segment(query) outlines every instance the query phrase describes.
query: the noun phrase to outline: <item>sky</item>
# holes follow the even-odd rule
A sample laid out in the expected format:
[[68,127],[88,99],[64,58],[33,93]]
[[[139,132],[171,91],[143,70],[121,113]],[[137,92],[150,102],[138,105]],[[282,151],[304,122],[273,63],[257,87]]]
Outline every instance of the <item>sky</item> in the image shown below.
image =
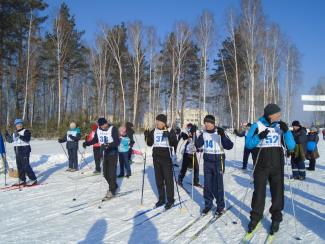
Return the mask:
[[[173,28],[176,21],[181,20],[193,25],[203,10],[209,10],[214,14],[218,36],[219,39],[225,37],[225,20],[227,9],[231,7],[239,8],[240,0],[66,0],[65,2],[70,8],[71,14],[75,15],[77,28],[85,31],[84,39],[89,45],[93,45],[96,34],[99,30],[98,23],[104,23],[112,25],[135,20],[141,20],[145,26],[156,26],[159,37],[163,39]],[[304,84],[300,89],[301,93],[307,93],[311,87],[317,83],[320,77],[325,76],[325,0],[262,0],[263,8],[264,12],[269,20],[278,24],[287,37],[295,43],[301,54],[301,60]],[[48,26],[50,26],[51,17],[53,18],[55,12],[59,7],[62,1],[60,0],[45,0],[49,5],[47,12],[49,16]]]

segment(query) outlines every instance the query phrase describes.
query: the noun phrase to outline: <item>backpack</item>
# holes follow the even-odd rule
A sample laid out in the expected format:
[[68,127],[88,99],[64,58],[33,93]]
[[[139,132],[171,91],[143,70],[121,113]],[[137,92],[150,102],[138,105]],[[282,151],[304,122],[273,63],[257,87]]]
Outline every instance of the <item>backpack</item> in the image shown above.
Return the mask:
[[308,141],[307,144],[307,151],[312,152],[316,150],[316,145],[317,145],[315,141]]

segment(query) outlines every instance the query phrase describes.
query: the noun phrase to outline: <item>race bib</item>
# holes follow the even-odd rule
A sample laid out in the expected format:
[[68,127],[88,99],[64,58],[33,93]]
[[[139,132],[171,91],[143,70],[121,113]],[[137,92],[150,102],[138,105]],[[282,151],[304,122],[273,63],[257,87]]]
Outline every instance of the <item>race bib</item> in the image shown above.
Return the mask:
[[203,132],[204,145],[203,149],[204,153],[209,154],[219,154],[223,153],[221,146],[221,137],[216,133],[218,132],[212,133]]
[[77,133],[77,131],[70,131],[70,129],[67,133],[67,141],[74,141],[68,136],[70,135],[76,137]]
[[154,142],[153,147],[169,147],[169,145],[168,138],[163,136],[163,131],[159,129],[156,128],[154,131]]
[[281,134],[282,136],[281,130],[278,125],[275,127],[266,127],[261,121],[257,122],[258,128],[258,134],[266,129],[270,130],[266,138],[262,140],[261,141],[257,146],[258,147],[281,147]]
[[98,128],[97,131],[97,133],[98,141],[100,145],[105,144],[112,143],[113,141],[112,134],[112,130],[113,126],[109,126],[111,127],[106,131],[102,130]]
[[14,133],[13,135],[13,142],[14,146],[28,146],[29,144],[29,142],[25,142],[19,138],[19,136],[24,136],[25,129],[22,130],[18,132],[19,135],[17,138]]

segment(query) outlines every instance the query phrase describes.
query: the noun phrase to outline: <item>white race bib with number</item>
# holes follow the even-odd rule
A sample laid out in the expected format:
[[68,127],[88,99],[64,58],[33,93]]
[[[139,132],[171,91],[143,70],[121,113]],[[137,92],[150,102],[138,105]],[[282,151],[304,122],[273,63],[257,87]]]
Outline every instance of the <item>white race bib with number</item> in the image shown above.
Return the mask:
[[68,136],[70,135],[76,137],[77,133],[77,131],[69,131],[71,130],[67,131],[67,141],[74,141]]
[[216,133],[218,132],[213,133],[203,132],[204,146],[204,153],[209,154],[222,154],[223,152],[223,151],[220,145],[221,143],[221,137]]
[[106,131],[102,130],[98,128],[97,131],[97,133],[98,141],[100,145],[105,144],[112,143],[113,141],[112,134],[112,130],[113,126],[109,126],[111,127]]
[[[163,137],[163,130],[157,129],[157,127],[154,131],[154,142],[153,147],[169,147],[168,137],[167,139],[167,137]],[[170,129],[167,130],[170,131]]]
[[261,142],[256,146],[260,148],[271,147],[281,147],[281,137],[282,133],[280,128],[278,124],[275,128],[271,127],[267,127],[260,121],[257,122],[258,128],[258,134],[266,129],[270,130],[266,138],[262,140],[261,141]]
[[[30,144],[27,142],[25,142],[18,137],[15,136],[15,134],[13,134],[13,142],[14,146],[27,146]],[[25,129],[22,130],[18,132],[19,136],[24,136]]]

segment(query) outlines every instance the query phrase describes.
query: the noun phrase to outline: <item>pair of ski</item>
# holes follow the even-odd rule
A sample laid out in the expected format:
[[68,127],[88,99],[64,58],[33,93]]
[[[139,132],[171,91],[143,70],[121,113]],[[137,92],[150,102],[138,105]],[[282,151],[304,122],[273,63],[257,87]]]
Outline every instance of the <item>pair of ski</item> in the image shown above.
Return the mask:
[[101,202],[107,202],[114,199],[131,194],[132,193],[139,190],[140,189],[134,189],[136,190],[132,190],[123,192],[116,193],[114,197],[111,198],[104,201],[102,200],[104,199],[97,199],[93,201],[79,204],[70,207],[68,208],[73,209],[67,212],[62,213],[62,215],[69,215],[76,212],[83,210],[98,204]]
[[[245,236],[243,238],[240,243],[245,244],[250,243],[252,239],[253,239],[255,235],[261,227],[262,226],[261,221],[260,221],[252,232],[246,232]],[[270,233],[270,231],[265,239],[264,244],[271,244],[273,241],[275,233]]]
[[38,184],[30,185],[19,185],[21,186],[15,185],[5,186],[0,188],[0,192],[4,192],[16,190],[20,190],[24,188],[33,188],[39,186],[49,184],[47,183],[36,183]]

